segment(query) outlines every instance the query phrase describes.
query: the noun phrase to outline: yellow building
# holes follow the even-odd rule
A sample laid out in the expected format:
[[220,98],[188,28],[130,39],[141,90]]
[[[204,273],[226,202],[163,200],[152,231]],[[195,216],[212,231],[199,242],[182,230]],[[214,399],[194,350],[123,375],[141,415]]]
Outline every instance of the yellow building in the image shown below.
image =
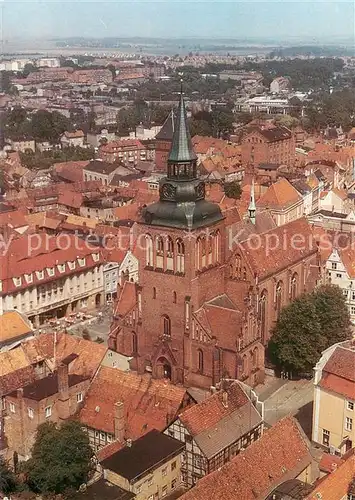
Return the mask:
[[104,471],[104,478],[111,483],[135,495],[136,500],[156,500],[177,492],[181,486],[181,468],[182,458],[185,448],[185,444],[156,430],[152,431],[102,461],[101,465]]
[[314,390],[313,425],[312,440],[329,449],[330,453],[342,455],[354,446],[355,442],[355,341],[346,341],[332,346],[324,351],[320,360],[315,367]]

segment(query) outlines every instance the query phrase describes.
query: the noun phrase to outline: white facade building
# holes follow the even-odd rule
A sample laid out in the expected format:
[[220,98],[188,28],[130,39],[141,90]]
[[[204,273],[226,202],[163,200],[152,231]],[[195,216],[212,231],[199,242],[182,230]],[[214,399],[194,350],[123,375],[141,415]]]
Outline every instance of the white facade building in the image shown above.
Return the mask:
[[346,300],[350,315],[350,318],[353,324],[355,324],[355,250],[349,247],[348,249],[333,249],[333,250],[326,263],[326,280],[331,283],[339,286],[342,290]]
[[[100,251],[93,248],[82,240],[72,235],[49,236],[44,234],[45,246],[40,252],[30,249],[30,237],[23,236],[13,241],[4,262],[0,284],[0,291],[2,299],[3,311],[16,310],[25,315],[34,323],[36,327],[52,318],[59,318],[86,308],[93,309],[102,305],[103,285],[104,287],[102,255]],[[30,250],[30,254],[26,256],[26,249]]]

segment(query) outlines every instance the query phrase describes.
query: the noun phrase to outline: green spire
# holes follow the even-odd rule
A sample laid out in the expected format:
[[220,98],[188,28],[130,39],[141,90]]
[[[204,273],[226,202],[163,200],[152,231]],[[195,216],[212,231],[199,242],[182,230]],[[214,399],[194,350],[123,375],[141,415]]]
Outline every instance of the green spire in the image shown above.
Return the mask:
[[185,106],[182,89],[181,89],[179,106],[178,107],[171,149],[169,154],[168,161],[174,163],[195,161],[197,157],[193,149],[191,138],[187,123],[187,119]]

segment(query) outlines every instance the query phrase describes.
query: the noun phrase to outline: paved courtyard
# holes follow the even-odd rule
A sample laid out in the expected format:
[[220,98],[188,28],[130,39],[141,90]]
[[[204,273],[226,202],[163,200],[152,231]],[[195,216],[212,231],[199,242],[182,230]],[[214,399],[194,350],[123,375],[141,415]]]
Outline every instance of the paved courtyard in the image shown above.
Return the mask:
[[313,380],[301,380],[293,381],[287,380],[269,396],[264,400],[265,420],[268,425],[272,425],[286,415],[291,415],[295,416],[308,436],[310,438],[312,419],[313,397]]

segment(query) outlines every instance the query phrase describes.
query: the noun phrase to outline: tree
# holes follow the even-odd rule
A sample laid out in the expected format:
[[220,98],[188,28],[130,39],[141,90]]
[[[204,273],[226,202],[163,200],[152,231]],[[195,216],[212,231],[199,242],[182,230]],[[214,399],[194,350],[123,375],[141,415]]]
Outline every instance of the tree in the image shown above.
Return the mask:
[[328,345],[347,340],[347,339],[351,338],[351,325],[348,307],[347,306],[342,291],[338,286],[332,285],[323,285],[316,290],[312,295],[319,319],[321,327],[322,334],[325,338]]
[[29,486],[33,491],[41,493],[61,493],[69,489],[78,489],[81,484],[87,481],[89,474],[93,468],[92,462],[93,452],[89,444],[89,439],[86,433],[82,429],[80,423],[75,421],[67,421],[60,427],[52,422],[47,422],[39,426],[37,432],[36,440],[32,450],[32,458],[25,465],[25,471],[27,475],[27,482]]
[[284,126],[290,129],[292,129],[298,126],[300,122],[297,118],[289,115],[278,115],[274,120],[275,124],[282,126]]
[[23,72],[22,71],[22,76],[25,78],[27,78],[28,75],[33,72],[37,72],[38,70],[38,69],[35,65],[31,63],[26,63],[28,64],[25,64]]
[[107,69],[109,69],[112,75],[113,80],[115,79],[116,75],[116,69],[114,65],[113,64],[109,64],[107,67]]
[[211,136],[212,134],[212,128],[209,122],[205,120],[200,120],[193,118],[189,121],[189,126],[190,132],[192,137],[196,135],[203,136]]
[[0,91],[5,93],[9,92],[9,91],[11,87],[11,72],[5,71],[1,71],[0,74]]
[[0,454],[0,493],[8,494],[16,490],[18,485],[16,477],[14,473],[9,466],[5,460]]
[[344,297],[340,288],[332,285],[324,285],[311,293],[303,294],[281,311],[268,346],[268,351],[270,358],[279,368],[299,374],[312,373],[313,368],[320,358],[323,350],[338,342],[351,338],[350,319]]
[[57,143],[61,134],[67,130],[71,130],[72,127],[70,121],[63,115],[57,111],[49,112],[45,110],[38,110],[32,117],[31,123],[31,127],[32,135],[39,140],[45,140],[49,141],[53,143]]
[[239,182],[237,181],[231,181],[233,182],[225,183],[224,187],[224,191],[227,197],[230,198],[236,199],[240,199],[242,192],[242,190]]

